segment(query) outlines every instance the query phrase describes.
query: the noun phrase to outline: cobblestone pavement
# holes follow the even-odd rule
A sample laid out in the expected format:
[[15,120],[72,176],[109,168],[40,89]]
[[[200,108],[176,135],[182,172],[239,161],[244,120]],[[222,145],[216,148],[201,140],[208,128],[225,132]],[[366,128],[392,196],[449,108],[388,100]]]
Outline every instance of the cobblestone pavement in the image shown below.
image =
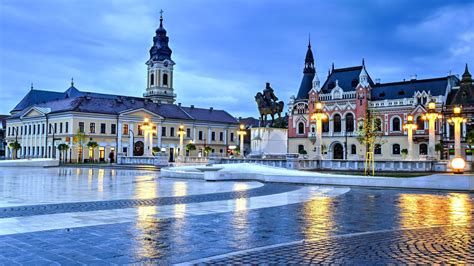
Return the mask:
[[357,265],[368,264],[474,264],[474,228],[461,226],[417,229],[350,235],[310,241],[282,246],[263,249],[231,255],[218,259],[210,259],[198,264],[318,264],[327,263]]
[[[352,188],[349,192],[336,197],[317,197],[305,202],[280,206],[250,209],[245,206],[257,200],[257,195],[294,191],[298,186],[268,184],[260,188],[251,189],[245,192],[226,192],[181,196],[177,192],[175,197],[152,198],[143,202],[135,199],[97,201],[101,209],[109,207],[123,212],[122,202],[129,208],[135,208],[139,217],[133,222],[118,223],[113,221],[109,224],[4,235],[0,236],[0,265],[98,264],[102,265],[113,264],[141,263],[164,264],[195,262],[205,259],[204,263],[335,263],[358,264],[415,263],[473,263],[473,234],[474,194],[401,190]],[[192,202],[218,201],[223,198],[235,200],[237,209],[229,212],[188,215],[186,207]],[[45,206],[60,206],[55,212],[89,213],[94,207],[92,202],[50,204]],[[156,217],[161,208],[153,209],[150,214],[149,204],[166,204],[183,213],[183,217],[160,219]],[[34,218],[37,213],[45,213],[38,204],[29,214],[0,220]],[[13,215],[21,214],[20,210],[11,207]],[[148,191],[144,185],[140,194]]]

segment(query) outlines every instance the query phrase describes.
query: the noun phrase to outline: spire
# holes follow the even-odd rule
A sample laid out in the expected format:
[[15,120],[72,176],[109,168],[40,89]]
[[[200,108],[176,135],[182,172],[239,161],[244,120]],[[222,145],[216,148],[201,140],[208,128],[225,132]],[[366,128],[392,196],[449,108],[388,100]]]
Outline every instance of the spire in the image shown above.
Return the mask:
[[158,28],[155,32],[156,34],[153,38],[153,45],[150,50],[150,60],[163,61],[166,59],[171,61],[171,57],[172,51],[168,46],[169,38],[167,35],[167,31],[164,29],[163,24],[163,10],[160,10],[160,24]]
[[308,46],[309,50],[311,47],[311,37],[309,32]]
[[334,72],[334,62],[332,62],[331,73]]
[[368,74],[366,70],[365,65],[364,58],[362,61],[362,69],[359,76],[359,84],[365,87],[367,87],[369,84]]
[[71,81],[71,87],[74,87],[74,79],[72,76]]
[[308,43],[308,48],[305,59],[305,67],[303,73],[315,73],[314,63],[314,59],[313,54],[311,48],[311,44],[310,39]]
[[365,61],[363,57],[362,61],[362,65],[365,69]]
[[163,28],[162,21],[163,23],[163,15],[164,11],[161,9],[159,13],[160,13],[160,28]]
[[466,62],[465,69],[465,70],[462,76],[462,78],[461,82],[465,83],[469,83],[472,82],[472,77],[468,69],[468,65]]
[[33,90],[34,88],[33,83],[31,83],[31,85],[30,89]]

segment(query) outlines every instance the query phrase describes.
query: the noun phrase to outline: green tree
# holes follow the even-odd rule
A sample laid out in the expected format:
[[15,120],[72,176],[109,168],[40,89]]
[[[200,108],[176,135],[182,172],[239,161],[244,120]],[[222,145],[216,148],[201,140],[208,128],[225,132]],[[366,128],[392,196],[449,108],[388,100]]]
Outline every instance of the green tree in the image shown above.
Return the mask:
[[466,138],[466,142],[469,147],[471,151],[471,160],[474,161],[474,154],[473,150],[474,146],[474,129],[472,129],[467,133]]
[[90,141],[87,143],[87,147],[90,149],[92,149],[92,162],[94,162],[95,149],[98,147],[98,143],[94,141],[90,140],[92,141]]
[[18,150],[22,149],[21,148],[21,144],[18,141],[14,141],[14,142],[9,143],[9,148],[13,150],[12,157],[13,160],[18,158]]
[[439,143],[438,142],[435,146],[435,151],[439,154],[437,155],[442,155],[444,148],[443,144]]
[[78,162],[83,162],[84,156],[84,147],[86,139],[86,137],[84,133],[79,131],[73,136],[73,144],[77,147],[80,154],[80,157],[78,153]]
[[155,153],[159,153],[161,151],[160,147],[155,146],[155,147],[152,148],[152,151],[155,155]]
[[64,160],[65,158],[65,156],[64,156],[68,149],[69,149],[69,145],[65,143],[62,143],[58,145],[58,148],[60,152],[60,161]]
[[209,157],[210,152],[211,154],[212,148],[209,146],[205,146],[204,151],[207,157],[208,155]]
[[373,156],[376,145],[381,145],[386,142],[383,138],[383,133],[381,121],[380,119],[374,119],[374,118],[370,109],[367,109],[365,118],[359,127],[358,136],[357,138],[360,143],[365,145],[366,149],[366,155],[365,153],[366,162],[370,164],[368,168],[373,169],[366,173],[373,172],[374,166],[371,161],[369,157],[368,157],[370,152]]
[[187,152],[188,151],[190,154],[191,152],[196,150],[196,145],[193,143],[188,143],[185,148]]

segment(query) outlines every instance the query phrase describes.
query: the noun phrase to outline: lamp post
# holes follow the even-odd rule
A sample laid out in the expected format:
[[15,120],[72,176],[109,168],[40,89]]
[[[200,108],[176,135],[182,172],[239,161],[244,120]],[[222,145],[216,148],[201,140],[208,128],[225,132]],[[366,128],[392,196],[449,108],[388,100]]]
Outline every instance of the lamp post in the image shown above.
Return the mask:
[[153,129],[153,125],[149,120],[148,118],[145,118],[143,125],[142,124],[141,128],[144,132],[144,144],[145,148],[144,155],[147,156],[151,157],[153,154],[152,155],[153,137],[153,133],[155,132]]
[[184,140],[185,130],[184,125],[181,124],[178,129],[179,143],[179,150],[178,161],[184,161],[184,157],[183,153],[184,149]]
[[316,159],[318,160],[322,159],[322,121],[328,118],[327,114],[323,111],[323,106],[321,102],[317,102],[313,105],[315,105],[315,112],[311,115],[311,119],[316,121]]
[[428,112],[421,117],[425,120],[428,120],[429,124],[429,137],[428,154],[428,158],[430,159],[434,159],[436,158],[435,151],[435,124],[436,120],[441,118],[442,116],[441,114],[436,112],[436,102],[433,100],[428,103]]
[[418,124],[414,123],[414,119],[413,115],[408,115],[407,118],[407,123],[402,127],[407,130],[408,144],[408,150],[407,159],[409,160],[413,160],[413,130],[415,130],[417,129],[417,125]]
[[447,122],[454,125],[454,134],[455,142],[454,147],[455,153],[455,157],[461,157],[461,123],[465,123],[466,122],[466,118],[462,117],[461,112],[462,108],[461,106],[457,106],[453,108],[453,116],[448,119]]
[[237,133],[240,137],[240,155],[243,159],[244,155],[244,137],[247,133],[245,129],[245,125],[241,124]]

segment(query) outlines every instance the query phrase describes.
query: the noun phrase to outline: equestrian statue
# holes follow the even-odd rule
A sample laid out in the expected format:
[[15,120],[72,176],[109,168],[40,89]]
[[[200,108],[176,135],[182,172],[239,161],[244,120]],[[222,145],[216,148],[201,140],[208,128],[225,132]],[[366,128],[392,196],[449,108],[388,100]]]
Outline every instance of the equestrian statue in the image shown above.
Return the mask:
[[281,114],[283,110],[284,106],[284,101],[278,101],[278,99],[274,93],[274,90],[271,88],[270,83],[267,82],[262,94],[261,92],[256,93],[255,100],[259,109],[260,117],[260,126],[266,126],[267,122],[267,115],[271,115],[272,121],[271,125],[273,126],[274,122],[274,115],[277,114],[281,124]]

